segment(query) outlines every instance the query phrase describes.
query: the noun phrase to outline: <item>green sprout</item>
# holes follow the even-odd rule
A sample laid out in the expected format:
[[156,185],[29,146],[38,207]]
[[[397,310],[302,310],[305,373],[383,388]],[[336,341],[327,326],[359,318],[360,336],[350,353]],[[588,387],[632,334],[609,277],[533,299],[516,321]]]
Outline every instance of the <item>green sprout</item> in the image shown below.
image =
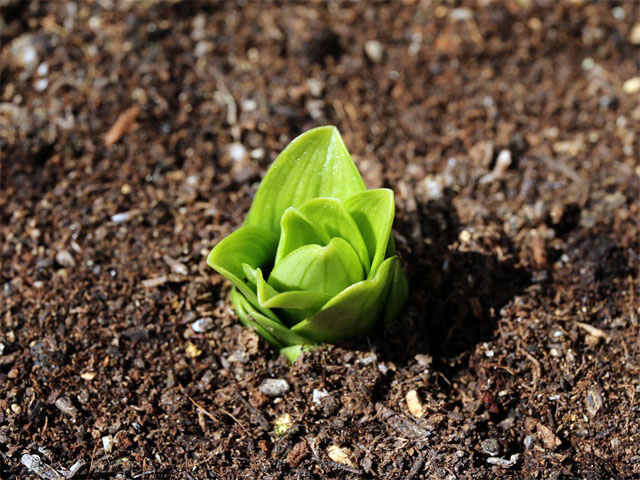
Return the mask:
[[394,195],[390,189],[367,189],[337,129],[331,125],[310,130],[294,139],[276,159],[260,185],[250,210],[242,226],[217,244],[207,257],[207,264],[232,282],[231,300],[242,323],[253,329],[293,362],[306,349],[321,343],[367,334],[379,321],[389,322],[400,312],[407,297],[407,280],[396,255],[391,229],[394,216]]

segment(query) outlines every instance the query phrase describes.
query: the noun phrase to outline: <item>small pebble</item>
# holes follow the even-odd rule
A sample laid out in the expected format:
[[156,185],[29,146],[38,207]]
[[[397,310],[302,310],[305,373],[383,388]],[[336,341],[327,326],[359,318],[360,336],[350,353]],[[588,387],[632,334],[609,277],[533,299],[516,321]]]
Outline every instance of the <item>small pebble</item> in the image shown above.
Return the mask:
[[431,176],[427,176],[417,185],[416,190],[416,194],[424,201],[435,200],[440,200],[443,196],[443,188],[441,179],[437,177]]
[[640,23],[636,23],[632,28],[629,37],[630,44],[631,43],[635,45],[640,45]]
[[375,353],[371,353],[360,359],[360,363],[364,365],[368,365],[375,362],[377,359],[377,357]]
[[250,112],[254,111],[258,108],[258,104],[255,100],[251,99],[244,99],[241,104],[242,110],[246,112]]
[[326,389],[318,390],[319,389],[314,389],[312,395],[312,400],[314,404],[320,404],[321,400],[329,395]]
[[289,386],[285,379],[265,379],[259,387],[259,391],[264,394],[271,397],[276,397],[284,394],[289,391]]
[[375,63],[379,63],[383,58],[384,52],[382,44],[377,40],[368,40],[364,46],[365,52],[370,60]]
[[318,97],[321,95],[324,88],[324,82],[321,80],[311,78],[307,80],[307,85],[312,96],[314,97]]
[[469,21],[473,19],[473,12],[466,8],[456,8],[451,11],[450,16],[451,20],[456,21]]
[[91,30],[98,30],[103,27],[102,26],[102,21],[100,17],[96,16],[91,16],[88,21],[88,25]]
[[533,446],[535,438],[532,434],[527,434],[529,435],[526,435],[523,442],[526,449],[530,449]]
[[45,78],[41,78],[34,81],[34,89],[39,92],[41,92],[47,89],[48,85],[48,80]]
[[112,435],[107,435],[102,437],[102,442],[105,453],[109,453],[112,451],[114,442],[113,439]]
[[205,317],[197,320],[191,324],[192,330],[197,333],[204,333],[212,329],[213,325],[213,317]]
[[203,57],[210,53],[214,50],[214,44],[211,42],[202,40],[202,41],[197,42],[194,48],[194,56],[197,58]]
[[75,407],[67,397],[59,397],[55,402],[55,406],[63,413],[72,417],[77,416],[78,412],[77,408]]
[[36,67],[38,65],[39,59],[37,51],[34,45],[35,40],[33,35],[25,34],[18,37],[12,41],[10,51],[16,64],[28,71],[33,71]]
[[229,150],[229,154],[232,160],[237,162],[242,161],[245,157],[247,152],[245,147],[240,143],[237,142],[230,145]]
[[625,17],[625,13],[624,9],[618,6],[619,7],[616,7],[612,8],[611,12],[613,16],[616,20],[623,20]]
[[420,354],[416,354],[414,358],[419,365],[424,367],[428,367],[431,365],[432,361],[432,357],[430,355]]
[[582,60],[582,68],[587,71],[593,69],[595,65],[595,60],[594,62],[593,58],[588,57]]
[[10,409],[11,407],[11,411],[17,415],[21,413],[22,411],[22,410],[21,406],[15,403],[12,403]]
[[640,77],[634,77],[627,80],[623,83],[623,91],[628,94],[635,94],[639,92],[640,92]]
[[38,75],[43,77],[47,75],[48,73],[48,64],[45,62],[43,62],[38,66],[37,70],[36,70]]
[[471,239],[472,238],[471,233],[467,230],[462,230],[459,235],[459,238],[460,242],[465,243],[469,242]]
[[66,268],[70,268],[75,266],[75,261],[72,255],[66,250],[61,250],[56,255],[56,260],[58,264]]
[[127,221],[131,218],[131,213],[129,212],[124,212],[115,214],[111,217],[111,221],[115,223],[123,223]]
[[500,445],[496,438],[490,438],[482,441],[481,443],[481,447],[484,453],[496,457],[500,452]]
[[260,160],[264,158],[265,154],[265,152],[263,148],[254,148],[250,153],[250,157],[255,160]]
[[89,394],[87,390],[86,389],[82,389],[76,396],[77,400],[83,405],[87,403],[89,399]]

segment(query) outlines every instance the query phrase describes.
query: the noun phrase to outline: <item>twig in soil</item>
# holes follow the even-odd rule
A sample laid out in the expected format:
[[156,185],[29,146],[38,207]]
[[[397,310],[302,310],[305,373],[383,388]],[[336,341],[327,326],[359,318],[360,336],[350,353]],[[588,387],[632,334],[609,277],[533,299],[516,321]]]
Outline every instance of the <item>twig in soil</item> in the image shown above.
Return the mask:
[[538,383],[541,377],[541,365],[539,361],[531,354],[523,348],[519,346],[518,348],[533,364],[533,386],[529,387],[531,392],[535,392],[537,389]]
[[115,122],[105,135],[104,138],[104,142],[107,147],[110,147],[114,144],[126,133],[140,113],[140,108],[138,105],[134,105],[119,115]]
[[249,432],[239,420],[233,415],[229,412],[223,409],[220,409],[221,412],[226,415],[230,417],[233,421],[237,423],[239,427],[243,430],[245,434],[249,436],[250,434]]
[[[180,391],[185,395],[187,399],[193,403],[203,414],[207,416],[215,422],[217,420],[215,416],[209,412],[201,405],[192,398],[184,389],[180,384]],[[229,417],[238,424],[245,434],[249,435],[249,432],[237,418],[229,412],[223,409],[220,409],[221,412]]]
[[488,362],[481,362],[478,366],[485,368],[494,368],[501,369],[513,376],[515,376],[518,374],[514,370],[509,367],[504,366],[496,363]]
[[410,439],[415,440],[425,445],[427,440],[433,433],[421,427],[407,418],[397,414],[387,407],[382,406],[378,408],[377,415],[381,422],[387,426],[392,428],[398,432],[405,435]]
[[236,394],[236,398],[251,411],[252,414],[256,417],[258,422],[264,429],[268,431],[270,426],[269,422],[259,410],[251,405],[246,399],[239,394]]
[[179,387],[181,391],[187,398],[189,400],[199,409],[207,416],[211,419],[215,421],[216,419],[212,414],[207,411],[204,407],[197,402],[188,394],[186,392],[182,386]]
[[37,455],[24,454],[19,461],[26,467],[28,471],[33,473],[46,480],[63,480],[66,478],[50,466],[41,461],[40,457]]
[[322,468],[326,471],[325,468],[324,462],[320,456],[319,455],[312,440],[309,439],[305,437],[303,437],[303,438],[309,447],[312,453],[313,458],[319,463]]
[[142,472],[133,476],[134,479],[139,478],[146,475],[155,474],[156,472],[155,468],[154,470],[153,470]]
[[548,157],[544,155],[540,154],[535,154],[530,156],[543,162],[548,169],[554,170],[564,175],[576,183],[581,184],[585,184],[586,182],[583,177],[578,174],[573,168],[566,164]]
[[360,469],[339,463],[331,461],[325,461],[326,464],[334,468],[336,468],[350,472],[355,474],[362,475],[363,473]]
[[418,472],[422,466],[424,461],[424,457],[425,457],[424,453],[420,453],[420,455],[416,459],[413,464],[406,477],[405,480],[411,480]]
[[235,100],[230,91],[226,85],[224,81],[224,77],[222,73],[216,69],[213,69],[214,75],[218,89],[221,95],[222,99],[225,103],[227,108],[227,118],[226,118],[228,126],[234,126],[237,122],[237,108]]

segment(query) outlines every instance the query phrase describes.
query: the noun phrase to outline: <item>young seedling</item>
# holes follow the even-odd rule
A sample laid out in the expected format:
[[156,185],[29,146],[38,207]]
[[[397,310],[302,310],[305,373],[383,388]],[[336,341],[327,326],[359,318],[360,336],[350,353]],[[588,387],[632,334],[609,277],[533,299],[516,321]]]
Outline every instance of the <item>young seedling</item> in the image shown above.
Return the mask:
[[232,283],[231,300],[241,321],[254,330],[293,362],[304,347],[365,334],[380,321],[389,322],[399,313],[407,297],[407,281],[397,257],[391,231],[394,214],[394,195],[390,189],[367,189],[336,128],[331,125],[310,130],[293,140],[275,160],[259,187],[249,212],[242,226],[217,244],[208,256],[207,263]]

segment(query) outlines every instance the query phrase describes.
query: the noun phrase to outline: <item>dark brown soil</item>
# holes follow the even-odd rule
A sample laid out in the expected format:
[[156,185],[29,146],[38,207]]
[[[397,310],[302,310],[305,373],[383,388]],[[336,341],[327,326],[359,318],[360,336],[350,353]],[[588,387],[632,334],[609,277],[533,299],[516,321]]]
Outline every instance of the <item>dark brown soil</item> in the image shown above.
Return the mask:
[[[640,75],[640,4],[633,2],[395,2],[389,3],[129,2],[111,1],[30,3],[4,0],[2,12],[0,331],[0,478],[67,478],[302,479],[619,479],[640,478],[640,159],[640,97],[632,79]],[[227,302],[228,283],[206,266],[204,257],[214,244],[241,224],[262,175],[280,150],[298,133],[321,124],[337,124],[369,187],[391,186],[397,197],[396,241],[412,287],[406,311],[388,331],[315,351],[291,366],[253,333],[240,327]],[[285,379],[290,390],[269,398],[258,389],[267,378]],[[288,413],[293,427],[273,427]]]

